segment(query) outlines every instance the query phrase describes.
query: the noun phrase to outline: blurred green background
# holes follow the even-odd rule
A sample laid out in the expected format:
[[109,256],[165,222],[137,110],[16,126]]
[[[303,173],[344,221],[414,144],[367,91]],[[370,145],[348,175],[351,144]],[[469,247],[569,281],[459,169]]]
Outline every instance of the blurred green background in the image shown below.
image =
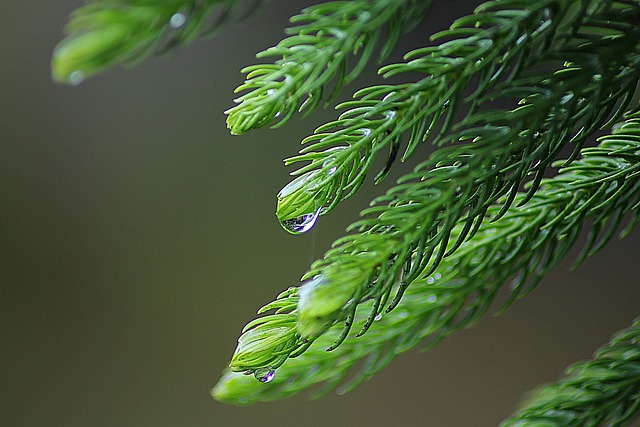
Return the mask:
[[[300,140],[318,125],[335,117],[335,111],[325,110],[276,130],[260,130],[235,138],[226,131],[223,111],[232,105],[234,87],[242,82],[241,67],[255,63],[254,53],[278,42],[290,16],[312,2],[271,1],[248,20],[230,26],[221,34],[129,70],[118,68],[75,87],[56,86],[50,79],[49,61],[69,13],[83,2],[66,0],[53,2],[5,2],[0,36],[0,109],[1,237],[2,329],[0,426],[292,426],[357,425],[492,426],[508,415],[531,387],[556,379],[568,364],[587,357],[616,330],[627,326],[638,313],[638,231],[624,241],[615,241],[573,273],[567,262],[544,281],[538,290],[498,318],[488,316],[477,326],[449,338],[427,353],[410,352],[370,381],[344,396],[331,395],[311,402],[302,396],[289,401],[245,407],[224,406],[210,399],[208,391],[229,360],[242,326],[281,290],[297,282],[313,258],[319,257],[373,196],[393,184],[393,177],[378,188],[369,185],[329,216],[321,218],[313,233],[291,237],[280,228],[274,215],[276,192],[290,179],[281,159],[296,153]],[[429,21],[402,41],[398,53],[423,44],[428,34],[448,26],[452,18],[472,9],[472,2],[438,2]],[[374,82],[375,67],[368,68],[363,79],[347,88],[342,99],[359,87]],[[416,163],[394,167],[395,177]]]

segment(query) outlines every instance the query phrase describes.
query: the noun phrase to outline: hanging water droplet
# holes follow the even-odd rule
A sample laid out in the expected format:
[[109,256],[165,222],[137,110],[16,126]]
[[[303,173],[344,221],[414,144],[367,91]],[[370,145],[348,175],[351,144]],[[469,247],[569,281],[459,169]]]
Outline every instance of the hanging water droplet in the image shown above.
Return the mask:
[[281,226],[287,231],[292,234],[302,234],[310,230],[315,224],[320,213],[320,209],[317,209],[315,212],[307,214],[302,215],[298,217],[280,221]]
[[275,377],[275,371],[267,368],[263,368],[255,370],[254,375],[256,379],[260,382],[264,383],[268,383],[272,381]]
[[313,170],[297,177],[282,188],[279,192],[277,196],[278,199],[283,199],[302,189],[303,187],[307,186],[307,191],[314,191],[315,185],[308,186],[308,182],[315,180],[320,171],[316,170]]
[[77,70],[72,72],[71,72],[68,77],[68,83],[74,86],[78,85],[84,81],[85,77],[85,73],[82,71]]
[[374,319],[376,321],[380,321],[382,318],[382,314],[379,314],[375,316]]
[[178,13],[173,14],[170,19],[169,22],[170,27],[174,29],[177,29],[183,26],[186,22],[186,15],[182,13],[178,12]]

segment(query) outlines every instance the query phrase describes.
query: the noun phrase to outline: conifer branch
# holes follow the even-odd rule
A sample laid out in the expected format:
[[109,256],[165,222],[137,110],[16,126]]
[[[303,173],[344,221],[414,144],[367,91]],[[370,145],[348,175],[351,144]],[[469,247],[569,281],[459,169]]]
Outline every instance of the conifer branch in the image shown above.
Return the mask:
[[164,52],[178,45],[187,44],[197,37],[210,34],[230,18],[237,2],[233,0],[166,0],[160,1],[138,0],[89,0],[87,4],[73,12],[65,29],[67,36],[56,46],[52,61],[52,75],[54,80],[61,83],[77,84],[87,77],[97,74],[115,65],[124,64],[132,65],[140,62],[153,54]]
[[[412,29],[424,16],[431,0],[376,0],[370,1],[358,0],[346,2],[328,2],[309,7],[290,19],[295,26],[285,30],[289,36],[276,45],[257,54],[258,58],[277,57],[274,63],[249,66],[241,71],[246,74],[246,80],[235,92],[246,92],[234,101],[239,104],[228,110],[227,125],[233,134],[241,134],[253,129],[269,125],[275,121],[274,127],[282,126],[297,112],[311,113],[324,99],[327,104],[337,95],[342,86],[357,77],[371,59],[382,36],[382,29],[386,28],[386,40],[382,43],[379,62],[388,56],[400,35]],[[323,94],[331,82],[335,83],[332,92],[325,98]],[[356,58],[355,65],[350,66],[351,55]]]
[[[463,243],[458,250],[442,261],[435,273],[428,275],[421,274],[407,290],[397,309],[376,317],[365,339],[356,337],[372,320],[368,312],[375,312],[376,300],[366,301],[354,316],[355,331],[336,349],[331,343],[344,333],[340,325],[335,325],[314,340],[294,334],[295,322],[299,321],[301,301],[317,288],[321,289],[323,299],[313,302],[321,307],[336,288],[327,289],[318,278],[288,291],[262,310],[277,309],[276,314],[259,318],[246,327],[229,369],[211,392],[215,399],[239,404],[284,398],[316,385],[321,393],[336,388],[355,366],[363,362],[361,369],[338,390],[345,391],[370,377],[392,361],[395,356],[420,344],[433,345],[445,336],[474,323],[489,309],[500,289],[510,282],[512,291],[500,310],[504,310],[516,299],[529,293],[549,271],[555,267],[575,244],[583,228],[591,222],[590,235],[579,260],[601,248],[621,227],[625,214],[632,215],[621,235],[628,233],[640,220],[640,113],[634,113],[610,135],[602,138],[599,147],[582,149],[582,158],[563,168],[555,178],[543,180],[540,188],[524,206],[518,203],[529,196],[524,192],[518,193],[512,206],[502,218],[494,222],[483,221],[473,238]],[[279,372],[270,384],[262,384],[245,374],[260,369],[275,370]],[[271,335],[268,330],[287,324],[291,338],[286,345],[275,337],[285,334]],[[499,203],[490,207],[484,217],[494,218],[502,208]],[[462,222],[454,228],[453,234],[456,238],[465,231]],[[243,363],[249,360],[260,360],[260,366]],[[252,346],[246,346],[247,336],[252,340]],[[292,354],[291,359],[282,359],[283,354]],[[327,345],[335,348],[326,353]],[[320,329],[331,326],[323,323]]]
[[[591,231],[578,263],[602,247],[622,228],[623,236],[640,221],[640,107],[636,94],[640,78],[640,3],[636,0],[497,0],[486,3],[431,39],[440,44],[411,51],[403,62],[380,68],[385,77],[415,72],[423,76],[416,82],[366,87],[338,107],[344,110],[338,119],[317,128],[298,155],[286,160],[286,164],[300,164],[295,179],[278,194],[277,217],[288,231],[302,234],[340,202],[358,191],[380,153],[387,152],[387,162],[373,180],[377,183],[384,179],[395,161],[411,158],[418,146],[428,140],[440,148],[370,207],[304,276],[302,286],[289,288],[257,312],[261,316],[245,325],[228,369],[211,393],[215,399],[240,404],[279,399],[313,387],[316,396],[334,389],[342,393],[371,377],[399,354],[421,344],[428,347],[461,328],[471,326],[491,308],[501,287],[512,285],[499,313],[528,292],[574,248],[583,227]],[[227,111],[227,126],[236,134],[267,125],[280,126],[298,112],[306,113],[335,98],[342,86],[358,75],[380,47],[379,60],[386,58],[400,36],[424,18],[431,0],[354,0],[316,5],[293,17],[287,39],[257,55],[276,58],[274,63],[248,67],[236,106]],[[238,9],[234,0],[91,0],[74,12],[52,59],[52,74],[55,81],[73,84],[117,64],[132,64],[214,31]],[[571,369],[565,379],[538,392],[506,425],[623,425],[640,411],[640,323],[639,319],[589,360]],[[635,111],[595,148],[583,148],[587,137],[619,119],[625,111]],[[574,151],[563,163],[552,163],[569,143]],[[542,178],[553,164],[561,169],[555,178]]]
[[[475,14],[458,20],[451,29],[433,37],[450,39],[441,45],[417,50],[408,55],[409,62],[385,67],[380,71],[388,75],[415,71],[425,73],[426,77],[415,83],[369,87],[356,93],[356,99],[338,107],[348,108],[337,120],[322,126],[306,139],[301,154],[286,160],[286,164],[307,163],[298,169],[293,192],[288,186],[280,193],[277,215],[281,221],[291,221],[313,214],[324,215],[359,189],[379,152],[386,150],[390,153],[387,165],[375,178],[376,184],[385,177],[397,156],[403,138],[409,138],[401,160],[406,160],[422,142],[432,136],[435,144],[448,144],[460,139],[501,135],[502,139],[517,138],[525,148],[530,140],[533,145],[524,158],[518,158],[518,147],[512,147],[515,157],[509,166],[510,176],[504,182],[513,192],[534,163],[539,178],[562,146],[570,142],[576,143],[576,154],[588,133],[605,122],[603,115],[619,116],[633,96],[637,76],[633,44],[638,36],[635,24],[639,7],[614,7],[614,2],[602,2],[589,6],[587,1],[575,3],[561,1],[540,0],[532,2],[510,1],[486,3]],[[499,98],[524,103],[520,109],[498,111],[489,110]],[[451,134],[461,103],[467,103],[470,109]],[[480,79],[474,93],[464,101],[462,93],[474,78]],[[626,59],[612,58],[609,49],[624,52]],[[616,102],[620,111],[611,113]],[[598,27],[601,34],[591,34]],[[484,152],[492,150],[488,143]]]
[[566,373],[566,377],[556,383],[547,386],[532,395],[516,414],[501,425],[507,427],[541,426],[552,427],[611,426],[620,427],[629,423],[637,417],[640,411],[640,318],[630,327],[618,333],[609,344],[598,350],[592,360],[579,363],[569,368]]
[[[501,208],[491,216],[494,221],[504,214],[515,200],[518,190],[529,174],[534,174],[527,195],[516,202],[524,205],[534,194],[547,168],[566,144],[574,142],[576,154],[588,135],[618,117],[634,95],[640,78],[639,31],[634,29],[622,34],[610,35],[576,36],[580,41],[548,55],[552,58],[572,59],[567,66],[553,73],[523,73],[520,78],[497,86],[497,91],[521,98],[521,106],[511,110],[477,111],[464,118],[458,126],[459,130],[443,137],[443,141],[470,141],[441,148],[385,195],[375,200],[373,207],[363,211],[363,219],[349,227],[350,234],[335,242],[324,258],[314,263],[303,278],[322,277],[321,282],[301,300],[298,309],[298,332],[306,339],[320,335],[335,319],[346,319],[345,335],[358,304],[369,299],[375,299],[369,319],[396,306],[407,287],[421,276],[430,275],[444,258],[452,253],[477,230],[491,205],[500,200]],[[314,170],[298,178],[295,190],[280,196],[280,206],[293,207],[311,215],[309,200],[327,192],[325,185],[341,173],[341,163],[336,164],[337,171],[324,177]],[[463,224],[459,236],[451,235],[456,224]],[[497,93],[489,95],[492,100],[498,97]],[[320,207],[313,205],[316,216]],[[367,163],[360,159],[353,164]]]

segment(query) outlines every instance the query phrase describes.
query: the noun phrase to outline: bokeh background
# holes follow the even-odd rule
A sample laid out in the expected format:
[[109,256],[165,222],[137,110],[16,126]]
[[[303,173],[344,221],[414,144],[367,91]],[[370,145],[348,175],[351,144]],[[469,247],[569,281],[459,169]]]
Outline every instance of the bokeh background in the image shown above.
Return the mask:
[[[528,389],[557,378],[568,364],[588,357],[617,330],[627,326],[638,313],[638,230],[625,240],[615,241],[572,273],[567,262],[549,276],[536,291],[499,317],[487,316],[479,325],[449,338],[430,351],[406,353],[379,375],[345,396],[330,395],[312,402],[301,396],[288,401],[244,407],[225,406],[212,400],[208,392],[229,360],[241,329],[260,306],[300,279],[312,259],[320,257],[370,199],[393,183],[393,177],[376,189],[371,184],[319,222],[311,234],[291,237],[281,229],[274,216],[276,193],[290,179],[281,159],[296,153],[301,139],[337,113],[328,109],[275,130],[261,130],[233,138],[225,128],[223,111],[232,105],[234,87],[242,82],[241,67],[254,63],[254,53],[280,41],[289,17],[311,2],[277,0],[265,4],[250,19],[228,26],[223,33],[130,69],[118,68],[75,87],[58,86],[50,80],[49,61],[68,15],[82,0],[61,0],[54,2],[5,2],[0,37],[0,188],[1,374],[0,426],[292,426],[357,425],[492,426],[511,413]],[[429,33],[447,27],[453,17],[472,10],[474,1],[437,2],[429,21],[403,39],[394,60],[409,49],[424,44]],[[376,82],[375,67],[367,69],[362,79],[345,90],[342,100],[359,87]],[[394,177],[411,168],[413,163],[394,167]]]

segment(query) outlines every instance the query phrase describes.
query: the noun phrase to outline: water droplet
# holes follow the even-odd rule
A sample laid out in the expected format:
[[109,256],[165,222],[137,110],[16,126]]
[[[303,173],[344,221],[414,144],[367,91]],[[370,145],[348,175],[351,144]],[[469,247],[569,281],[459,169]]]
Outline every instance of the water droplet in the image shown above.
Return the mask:
[[254,375],[256,379],[260,382],[264,383],[268,383],[272,381],[275,377],[275,371],[271,369],[266,368],[263,368],[255,370]]
[[340,387],[336,389],[336,394],[340,396],[344,395],[346,392],[346,388],[344,387]]
[[[335,165],[330,167],[329,168],[326,173],[327,173],[327,176],[331,176],[331,175],[335,174],[338,168]],[[333,158],[329,158],[331,159],[327,159],[323,164],[323,167],[328,167],[334,160]]]
[[435,281],[436,280],[432,277],[430,277],[427,279],[427,283],[429,284],[433,284]]
[[[303,187],[307,186],[309,182],[317,179],[316,177],[320,171],[314,170],[297,177],[286,185],[280,191],[277,196],[278,199],[283,199],[302,189]],[[307,191],[312,191],[315,189],[315,185],[308,186]]]
[[382,318],[382,314],[379,314],[375,316],[374,320],[376,321],[380,321]]
[[439,273],[436,273],[434,276],[435,279],[438,280],[442,277],[441,276]]
[[315,212],[307,214],[302,215],[298,217],[280,221],[281,226],[287,231],[293,234],[302,234],[310,230],[315,224],[320,213],[320,209],[317,209]]
[[68,82],[73,86],[74,86],[78,85],[84,81],[85,77],[85,73],[82,71],[77,70],[72,72],[71,72],[68,77]]
[[174,29],[177,29],[183,26],[186,22],[186,15],[178,12],[178,13],[173,14],[170,19],[169,22],[170,27]]
[[[342,152],[348,148],[347,146],[336,146],[325,150],[327,157],[322,164],[322,168],[328,168],[326,172],[326,176],[331,176],[337,172],[338,168],[336,164],[342,161],[340,156],[340,152]],[[331,155],[328,153],[338,153],[335,155]]]
[[383,101],[387,101],[398,94],[397,93],[396,91],[391,91],[393,92],[389,92],[383,99]]

